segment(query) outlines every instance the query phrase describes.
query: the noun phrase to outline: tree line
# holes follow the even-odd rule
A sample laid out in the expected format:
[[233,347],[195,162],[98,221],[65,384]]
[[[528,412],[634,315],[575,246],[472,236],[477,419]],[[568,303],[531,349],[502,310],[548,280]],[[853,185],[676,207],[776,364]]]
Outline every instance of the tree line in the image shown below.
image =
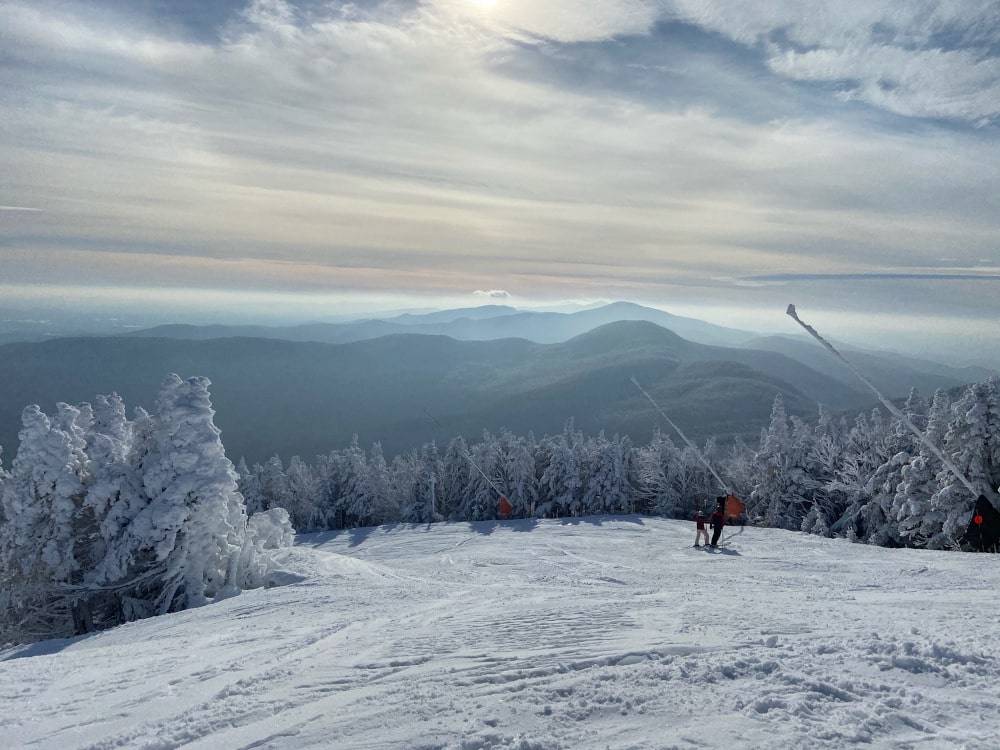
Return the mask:
[[[449,441],[442,451],[435,441],[387,461],[378,442],[366,452],[355,439],[349,447],[317,458],[311,466],[296,455],[284,466],[279,456],[251,467],[241,460],[239,488],[252,512],[276,507],[287,508],[296,529],[304,532],[398,522],[475,521],[498,518],[498,496],[507,497],[515,518],[554,517],[638,512],[685,519],[723,492],[732,491],[745,501],[750,523],[886,545],[943,549],[959,547],[976,498],[900,420],[877,409],[849,419],[820,406],[814,423],[787,414],[780,393],[774,400],[769,427],[762,430],[757,447],[738,440],[724,451],[713,438],[699,448],[677,443],[658,430],[647,445],[635,446],[626,436],[585,436],[569,421],[561,434],[541,437],[484,432],[481,440],[470,445],[460,436]],[[993,498],[1000,483],[1000,386],[995,376],[952,395],[939,389],[929,401],[913,390],[901,411],[985,495]],[[706,463],[728,484],[721,488]]]
[[[27,640],[85,632],[150,615],[176,611],[266,583],[274,549],[292,544],[293,533],[403,522],[478,521],[498,518],[498,497],[506,497],[516,518],[642,513],[685,519],[727,490],[745,500],[749,523],[885,545],[957,550],[977,498],[897,419],[875,409],[849,420],[820,407],[813,423],[786,414],[780,394],[774,400],[770,422],[755,447],[740,440],[723,450],[713,438],[700,447],[676,443],[659,430],[646,445],[635,446],[627,436],[585,435],[569,420],[561,434],[541,437],[486,432],[475,444],[456,436],[441,450],[434,441],[387,461],[378,442],[366,451],[355,441],[308,464],[298,457],[233,468],[214,424],[207,379],[170,376],[163,382],[153,415],[137,408],[131,421],[119,396],[97,396],[93,404],[60,404],[51,418],[34,405],[23,410],[19,449],[8,471],[0,467],[0,641]],[[914,390],[901,410],[985,496],[993,497],[1000,482],[1000,381],[995,376],[952,395],[939,390],[929,402]],[[706,463],[727,483],[721,488]]]

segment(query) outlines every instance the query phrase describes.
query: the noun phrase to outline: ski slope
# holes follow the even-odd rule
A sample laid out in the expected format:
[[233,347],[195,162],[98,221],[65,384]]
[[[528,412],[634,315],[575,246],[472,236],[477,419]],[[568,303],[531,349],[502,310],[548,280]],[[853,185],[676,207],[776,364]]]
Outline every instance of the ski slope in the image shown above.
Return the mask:
[[79,639],[47,642],[0,652],[0,748],[418,748],[422,750],[672,748],[1000,748],[1000,556],[883,549],[782,531],[746,528],[722,551],[693,550],[694,523],[635,517],[382,527],[301,537],[297,546],[282,553],[283,585]]

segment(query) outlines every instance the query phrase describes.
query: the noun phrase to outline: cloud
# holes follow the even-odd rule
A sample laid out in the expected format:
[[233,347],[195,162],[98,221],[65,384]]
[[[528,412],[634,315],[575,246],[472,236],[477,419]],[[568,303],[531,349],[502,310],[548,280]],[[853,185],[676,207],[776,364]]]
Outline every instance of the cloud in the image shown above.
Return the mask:
[[[873,37],[876,13],[858,5],[857,20],[809,16],[792,3],[759,11],[710,3],[581,3],[575,16],[564,3],[324,3],[302,6],[275,0],[250,4],[210,41],[177,40],[173,30],[76,10],[72,4],[0,4],[0,43],[11,63],[0,70],[0,92],[7,117],[0,133],[5,159],[5,203],[47,208],[0,239],[0,248],[41,252],[37,264],[5,265],[27,283],[54,267],[65,282],[122,278],[181,286],[201,280],[247,288],[406,288],[466,295],[484,280],[538,299],[561,297],[659,298],[708,290],[713,295],[759,273],[844,273],[927,267],[944,253],[963,263],[994,256],[1000,236],[994,199],[1000,191],[995,131],[925,125],[913,128],[790,81],[830,83],[844,98],[858,98],[873,70],[896,70],[897,88],[881,90],[886,110],[975,119],[988,108],[990,69],[947,108],[924,68],[941,65],[962,82],[980,38],[957,36],[956,49],[930,54],[931,31],[905,30],[905,18]],[[865,52],[886,50],[865,69]],[[697,90],[722,88],[708,101]]]
[[749,277],[743,281],[754,283],[772,282],[783,283],[798,281],[881,281],[888,280],[901,281],[914,280],[921,281],[925,280],[938,281],[1000,281],[1000,273],[973,273],[917,272],[907,273],[885,272],[883,273],[827,273],[821,274],[797,273],[768,274]]
[[473,296],[486,297],[492,299],[509,299],[511,295],[506,291],[493,289],[491,290],[477,290],[473,292]]
[[473,21],[498,34],[521,41],[549,40],[562,43],[572,43],[601,41],[623,36],[647,33],[657,20],[657,10],[655,4],[641,0],[548,0],[541,2],[534,0],[499,0],[489,3],[477,3],[470,0],[432,0],[429,4],[434,10]]
[[682,20],[721,34],[742,44],[766,48],[771,71],[795,80],[838,84],[841,95],[905,116],[955,119],[981,125],[995,120],[1000,114],[1000,4],[975,0],[931,4],[920,0],[892,0],[886,3],[872,3],[865,0],[842,0],[834,10],[826,0],[778,0],[764,4],[727,0],[669,0],[661,6],[666,17]]

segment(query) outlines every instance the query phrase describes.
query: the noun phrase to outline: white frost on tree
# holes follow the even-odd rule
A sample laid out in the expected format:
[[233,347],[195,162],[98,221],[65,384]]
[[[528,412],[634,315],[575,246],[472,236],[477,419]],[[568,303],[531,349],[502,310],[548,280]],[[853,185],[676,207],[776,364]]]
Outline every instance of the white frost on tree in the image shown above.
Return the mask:
[[163,381],[157,403],[154,439],[156,460],[145,468],[142,483],[148,502],[131,521],[124,539],[132,559],[151,558],[153,579],[151,607],[160,614],[203,604],[211,597],[237,590],[239,577],[238,564],[243,546],[247,522],[245,506],[236,486],[236,472],[225,454],[218,428],[214,425],[207,378],[194,377],[184,380],[173,373]]
[[[953,416],[944,438],[944,450],[954,466],[960,470],[978,492],[990,498],[1000,482],[1000,379],[994,376],[986,381],[971,385],[952,408]],[[927,540],[926,547],[933,549],[950,548],[957,544],[968,524],[976,499],[962,481],[945,467],[938,472],[939,489],[932,497],[929,506],[929,515],[939,527]]]

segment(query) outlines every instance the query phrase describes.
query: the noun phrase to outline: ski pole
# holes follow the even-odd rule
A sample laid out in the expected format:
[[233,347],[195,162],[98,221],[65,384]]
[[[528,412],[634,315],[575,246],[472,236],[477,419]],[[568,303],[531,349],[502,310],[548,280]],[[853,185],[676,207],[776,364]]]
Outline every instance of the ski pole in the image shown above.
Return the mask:
[[882,395],[873,383],[867,378],[848,360],[813,328],[798,317],[794,304],[789,304],[786,313],[835,356],[850,368],[853,372],[865,385],[869,387],[883,405],[897,418],[935,455],[974,496],[981,494],[943,452],[928,439],[898,408]]

